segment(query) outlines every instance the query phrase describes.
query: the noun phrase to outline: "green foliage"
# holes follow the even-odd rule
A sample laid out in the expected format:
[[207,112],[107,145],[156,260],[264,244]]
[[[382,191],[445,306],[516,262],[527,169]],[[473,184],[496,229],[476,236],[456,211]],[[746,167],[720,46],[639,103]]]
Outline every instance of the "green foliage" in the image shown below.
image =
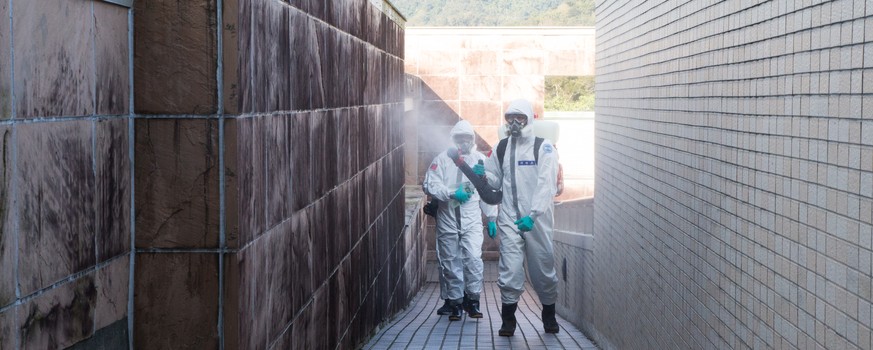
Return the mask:
[[546,26],[595,26],[594,5],[594,0],[572,0],[564,2],[557,7],[530,17],[523,25]]
[[594,76],[545,76],[545,94],[544,109],[548,111],[594,111]]
[[390,0],[407,19],[407,24],[411,26],[594,26],[594,0]]

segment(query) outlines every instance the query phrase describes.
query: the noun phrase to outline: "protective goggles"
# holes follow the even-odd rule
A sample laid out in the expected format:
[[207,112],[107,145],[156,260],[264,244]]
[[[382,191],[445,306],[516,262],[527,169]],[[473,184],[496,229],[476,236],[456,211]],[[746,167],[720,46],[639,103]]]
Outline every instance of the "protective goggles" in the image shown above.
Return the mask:
[[526,124],[528,118],[526,115],[522,114],[505,114],[505,119],[508,124],[512,123],[514,121],[521,124]]

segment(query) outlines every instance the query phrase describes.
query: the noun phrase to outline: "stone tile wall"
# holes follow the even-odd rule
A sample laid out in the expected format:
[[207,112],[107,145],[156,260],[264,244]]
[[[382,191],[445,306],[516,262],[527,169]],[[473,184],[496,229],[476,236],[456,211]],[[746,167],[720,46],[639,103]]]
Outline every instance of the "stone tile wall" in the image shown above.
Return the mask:
[[796,348],[870,349],[871,345],[873,190],[873,98],[869,93],[873,51],[873,7],[866,1],[841,0],[837,1],[673,1],[651,2],[597,1],[597,91],[595,232],[598,244],[592,261],[594,297],[586,309],[585,322],[597,341],[621,348]]
[[[135,174],[135,265],[133,277],[133,345],[137,348],[171,348],[188,349],[208,347],[217,348],[222,340],[223,317],[221,288],[228,274],[220,268],[227,266],[229,236],[223,229],[222,207],[222,192],[227,190],[222,162],[227,163],[224,147],[227,120],[218,99],[219,67],[217,0],[178,2],[169,1],[135,1],[134,6],[134,46]],[[225,1],[225,11],[231,5]]]
[[[131,211],[130,162],[130,103],[128,9],[101,1],[56,2],[44,0],[0,0],[0,128],[2,163],[0,167],[0,335],[0,349],[39,348],[65,348],[96,335],[108,346],[127,346]],[[100,336],[99,331],[110,326],[118,330],[113,340]]]
[[[523,98],[533,101],[537,115],[543,116],[544,76],[550,75],[561,76],[594,75],[594,28],[569,27],[565,28],[506,27],[456,28],[421,28],[408,28],[405,67],[407,73],[419,76],[427,87],[423,95],[422,111],[438,120],[454,116],[470,121],[488,146],[499,142],[498,130],[505,107],[514,99]],[[439,139],[441,130],[436,130],[425,136]]]
[[378,324],[405,306],[420,286],[423,250],[416,225],[407,226],[404,174],[404,126],[403,20],[387,2],[356,1],[198,0],[179,6],[172,1],[137,2],[135,69],[136,95],[136,203],[135,346],[146,348],[203,348],[223,344],[225,348],[352,348],[364,341]]

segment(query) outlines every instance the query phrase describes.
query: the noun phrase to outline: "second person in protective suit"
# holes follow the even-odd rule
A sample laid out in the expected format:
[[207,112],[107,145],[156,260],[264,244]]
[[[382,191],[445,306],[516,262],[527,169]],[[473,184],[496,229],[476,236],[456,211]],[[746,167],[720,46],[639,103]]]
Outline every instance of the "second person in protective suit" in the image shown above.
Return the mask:
[[[496,233],[497,208],[480,201],[479,196],[470,182],[448,155],[446,151],[435,158],[427,171],[423,186],[426,193],[439,200],[439,206],[436,217],[436,248],[440,269],[440,282],[441,296],[446,302],[438,311],[439,314],[448,314],[450,320],[460,320],[464,309],[473,318],[481,318],[482,314],[479,309],[479,300],[483,282],[483,263],[481,258],[483,238],[482,214],[489,218],[489,235],[493,238]],[[459,121],[450,132],[452,141],[460,155],[460,160],[472,167],[487,158],[473,148],[475,132],[468,121]],[[484,170],[478,173],[484,175]]]

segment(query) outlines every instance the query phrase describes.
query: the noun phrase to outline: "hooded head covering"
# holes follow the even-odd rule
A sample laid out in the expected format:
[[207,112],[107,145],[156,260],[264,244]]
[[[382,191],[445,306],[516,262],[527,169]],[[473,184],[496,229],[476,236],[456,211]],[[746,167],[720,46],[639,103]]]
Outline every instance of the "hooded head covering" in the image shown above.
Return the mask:
[[[475,133],[472,126],[469,122],[465,120],[461,120],[454,126],[450,133],[452,140],[463,154],[468,154],[472,149],[474,144],[473,140],[475,139]],[[468,135],[471,137],[471,141],[467,143],[460,144],[455,141],[455,135]]]
[[[526,100],[522,99],[518,99],[511,102],[504,114],[504,115],[515,114],[524,114],[527,118],[525,126],[521,130],[520,138],[527,138],[533,136],[533,124],[534,116],[532,104]],[[509,133],[511,128],[507,128],[507,132]]]

